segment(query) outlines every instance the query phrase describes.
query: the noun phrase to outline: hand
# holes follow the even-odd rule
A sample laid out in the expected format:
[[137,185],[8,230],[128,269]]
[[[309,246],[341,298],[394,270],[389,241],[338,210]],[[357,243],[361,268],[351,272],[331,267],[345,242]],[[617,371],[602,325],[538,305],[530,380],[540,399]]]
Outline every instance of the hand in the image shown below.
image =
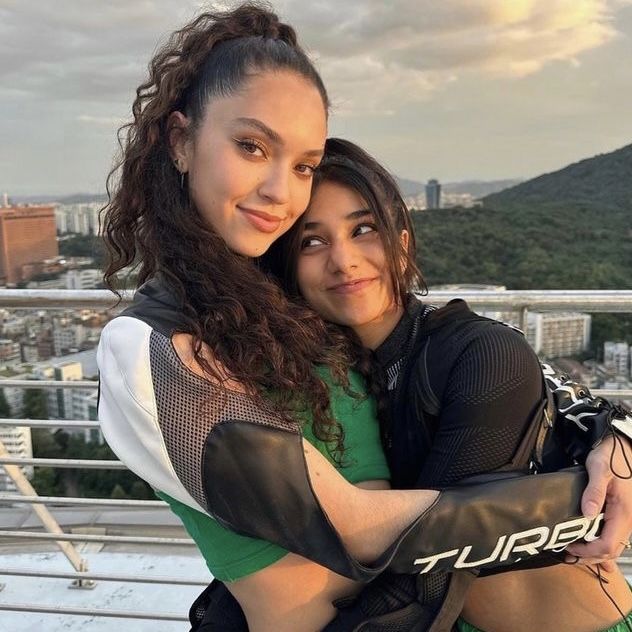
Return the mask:
[[632,463],[632,447],[627,439],[623,438],[621,442],[617,441],[612,437],[608,437],[589,453],[585,464],[589,475],[589,483],[582,497],[582,513],[588,517],[593,517],[604,509],[604,520],[602,532],[599,538],[589,543],[577,542],[567,547],[567,552],[572,556],[580,558],[579,563],[600,563],[605,571],[612,572],[615,568],[615,560],[621,555],[632,531],[632,479],[623,479],[615,476],[611,468],[611,459],[613,446],[615,450],[613,461],[615,471],[620,474],[631,474],[629,463]]

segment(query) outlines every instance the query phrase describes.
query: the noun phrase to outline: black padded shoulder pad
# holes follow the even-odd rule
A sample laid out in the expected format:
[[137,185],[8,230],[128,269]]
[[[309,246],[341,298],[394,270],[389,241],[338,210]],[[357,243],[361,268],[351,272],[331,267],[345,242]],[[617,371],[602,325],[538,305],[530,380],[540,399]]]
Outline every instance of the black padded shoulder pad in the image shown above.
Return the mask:
[[344,576],[361,581],[369,581],[385,568],[385,564],[372,568],[364,566],[350,556],[335,529],[318,503],[309,480],[300,434],[265,425],[239,421],[227,421],[216,426],[207,438],[203,460],[203,473],[204,489],[209,511],[220,523],[238,533],[267,540],[314,561]]
[[603,515],[590,519],[582,517],[580,506],[581,496],[588,480],[585,470],[581,466],[546,474],[509,476],[505,473],[497,475],[497,480],[475,484],[465,484],[442,491],[436,502],[403,533],[395,544],[389,568],[400,573],[424,573],[434,570],[479,569],[504,567],[540,554],[545,565],[549,554],[560,551],[573,542],[580,539],[590,540],[596,538]]

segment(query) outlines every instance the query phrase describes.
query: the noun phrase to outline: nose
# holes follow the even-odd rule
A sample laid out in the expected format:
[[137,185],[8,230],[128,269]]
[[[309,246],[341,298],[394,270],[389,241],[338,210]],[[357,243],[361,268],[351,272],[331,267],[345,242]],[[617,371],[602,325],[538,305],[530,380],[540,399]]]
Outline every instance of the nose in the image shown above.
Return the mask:
[[349,240],[333,240],[329,249],[329,267],[331,272],[336,273],[346,273],[358,267],[358,254],[357,250]]
[[280,205],[288,203],[290,198],[290,170],[284,164],[279,163],[271,166],[266,172],[266,176],[259,186],[259,194],[274,204]]

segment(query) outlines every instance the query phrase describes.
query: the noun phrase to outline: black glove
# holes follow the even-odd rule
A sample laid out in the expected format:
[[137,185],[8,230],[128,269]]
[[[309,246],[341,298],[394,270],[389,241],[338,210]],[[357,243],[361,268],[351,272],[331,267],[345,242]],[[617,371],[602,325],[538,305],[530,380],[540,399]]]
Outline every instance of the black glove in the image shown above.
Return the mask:
[[565,450],[568,455],[577,462],[584,463],[589,452],[601,442],[606,436],[615,434],[632,440],[632,413],[626,408],[620,405],[615,405],[605,399],[592,396],[588,387],[571,381],[566,375],[559,373],[549,365],[543,365],[543,371],[547,387],[552,391],[555,402],[554,441]]
[[418,581],[421,576],[384,573],[365,587],[358,596],[338,600],[334,602],[338,612],[336,618],[324,628],[322,632],[388,632],[392,631],[403,632],[411,632],[415,630],[426,630],[434,618],[442,602],[442,595],[432,603],[424,604],[420,603]]
[[191,632],[248,632],[248,626],[242,610],[239,604],[223,583],[214,579],[211,584],[199,595],[192,605],[189,611],[189,620],[192,626]]

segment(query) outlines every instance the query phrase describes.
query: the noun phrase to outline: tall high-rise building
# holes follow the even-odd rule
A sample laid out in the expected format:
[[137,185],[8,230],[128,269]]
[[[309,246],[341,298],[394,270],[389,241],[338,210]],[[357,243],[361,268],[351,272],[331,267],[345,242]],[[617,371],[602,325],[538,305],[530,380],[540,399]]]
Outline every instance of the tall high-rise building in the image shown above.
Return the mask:
[[40,262],[58,256],[54,207],[50,206],[12,206],[0,208],[0,283],[16,283],[26,280]]
[[425,189],[426,195],[426,209],[439,209],[441,206],[441,186],[437,179],[432,179],[427,182]]

